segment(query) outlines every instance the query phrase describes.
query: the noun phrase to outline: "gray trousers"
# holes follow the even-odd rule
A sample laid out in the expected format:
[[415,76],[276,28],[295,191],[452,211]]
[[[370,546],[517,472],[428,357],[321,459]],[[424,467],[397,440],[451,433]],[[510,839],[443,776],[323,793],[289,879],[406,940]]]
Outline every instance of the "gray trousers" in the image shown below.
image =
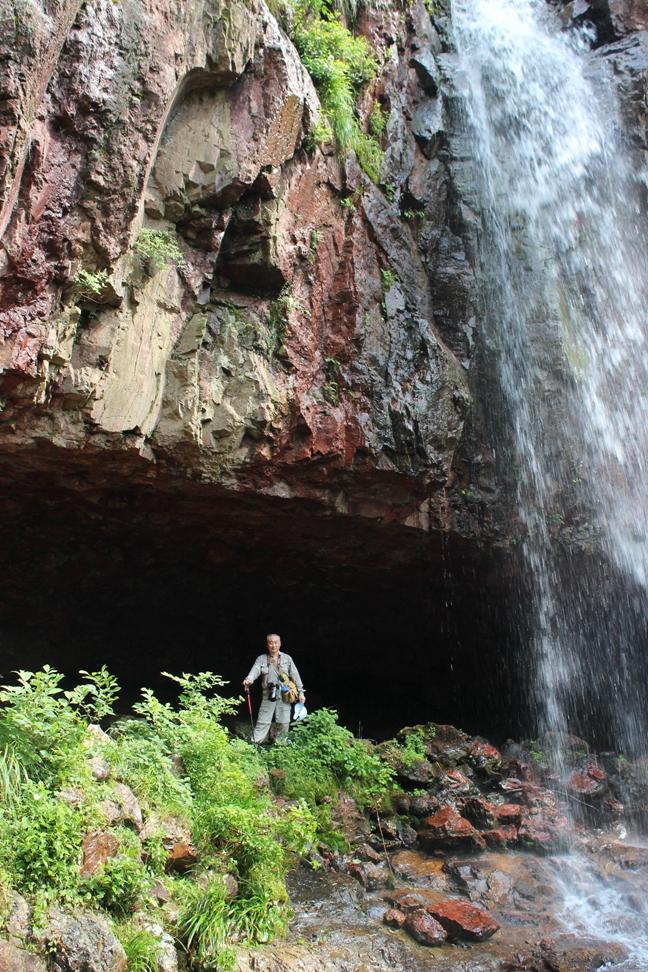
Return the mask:
[[273,719],[277,725],[276,738],[284,736],[288,733],[291,713],[290,705],[279,700],[274,702],[263,698],[259,711],[251,741],[256,744],[261,743],[265,740],[269,733]]

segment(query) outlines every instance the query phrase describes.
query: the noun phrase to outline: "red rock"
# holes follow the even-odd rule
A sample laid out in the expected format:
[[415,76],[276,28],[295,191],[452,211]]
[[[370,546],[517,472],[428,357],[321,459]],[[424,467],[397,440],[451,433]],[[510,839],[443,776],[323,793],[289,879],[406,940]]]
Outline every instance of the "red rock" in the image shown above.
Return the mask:
[[451,939],[462,939],[476,941],[483,941],[493,935],[501,926],[483,909],[467,901],[456,899],[447,899],[429,906],[425,909],[443,926]]
[[483,797],[475,797],[471,796],[464,799],[461,804],[462,815],[466,817],[474,826],[481,828],[492,828],[495,824],[495,813],[496,807]]
[[[567,789],[572,792],[580,795],[593,796],[601,794],[604,789],[604,784],[600,778],[593,777],[588,771],[575,770],[569,777],[567,783]],[[605,779],[605,773],[602,778]]]
[[387,883],[389,876],[388,868],[384,865],[378,865],[370,863],[362,863],[355,861],[351,861],[346,866],[347,873],[360,883],[364,887],[368,890],[373,890]]
[[198,862],[198,855],[196,849],[189,842],[180,841],[172,844],[168,851],[167,866],[171,870],[184,871]]
[[399,910],[406,912],[427,907],[445,899],[445,894],[441,894],[437,891],[430,890],[422,888],[413,889],[407,888],[401,888],[388,893],[384,896],[387,901]]
[[440,846],[446,844],[461,844],[469,843],[475,846],[484,847],[483,840],[470,822],[459,814],[455,807],[445,806],[431,816],[425,818],[422,822],[422,827],[419,831],[419,838],[423,844]]
[[501,805],[495,805],[494,812],[497,820],[505,824],[520,823],[524,810],[519,804],[503,804]]
[[483,835],[487,844],[492,846],[501,847],[516,843],[518,839],[518,827],[514,825],[506,825],[487,831]]
[[495,747],[484,741],[475,739],[470,750],[470,756],[477,760],[501,760],[501,754]]
[[430,946],[437,946],[442,944],[447,940],[448,936],[443,926],[433,917],[426,910],[414,910],[407,918],[405,924],[405,928],[413,938],[422,944]]
[[114,857],[119,852],[119,842],[115,835],[105,831],[95,831],[86,835],[82,844],[82,852],[83,856],[80,874],[81,878],[86,878],[96,873],[102,865],[110,858]]
[[405,924],[406,916],[402,911],[394,908],[390,908],[383,914],[383,923],[391,927],[400,928]]
[[587,774],[594,779],[601,781],[607,780],[607,775],[603,769],[596,764],[589,764],[587,767]]
[[450,769],[446,774],[446,778],[450,781],[450,785],[463,787],[470,786],[470,782],[466,776],[457,769]]

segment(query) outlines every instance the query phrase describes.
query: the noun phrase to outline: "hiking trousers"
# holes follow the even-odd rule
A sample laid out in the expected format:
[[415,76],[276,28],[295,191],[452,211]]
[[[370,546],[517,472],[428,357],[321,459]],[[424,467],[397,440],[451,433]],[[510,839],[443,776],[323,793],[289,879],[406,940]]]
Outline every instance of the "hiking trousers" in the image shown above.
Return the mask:
[[267,737],[274,719],[277,725],[276,738],[287,735],[290,723],[291,709],[290,704],[278,700],[274,702],[263,698],[259,711],[252,737],[252,742],[256,744],[262,743]]

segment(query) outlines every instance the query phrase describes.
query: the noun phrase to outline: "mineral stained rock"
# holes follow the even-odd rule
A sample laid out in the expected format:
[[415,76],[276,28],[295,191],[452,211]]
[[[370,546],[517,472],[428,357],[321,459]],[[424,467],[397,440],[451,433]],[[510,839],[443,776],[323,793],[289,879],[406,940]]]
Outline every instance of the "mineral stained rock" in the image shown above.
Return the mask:
[[[341,161],[330,146],[313,147],[312,129],[321,111],[315,89],[291,42],[261,0],[199,0],[195,3],[41,0],[0,13],[2,82],[0,197],[2,242],[0,252],[0,455],[11,455],[11,474],[30,470],[109,466],[104,483],[193,479],[231,492],[312,501],[321,512],[383,519],[420,528],[442,527],[448,512],[443,500],[470,401],[467,380],[474,280],[457,228],[460,224],[444,154],[446,114],[438,34],[421,2],[404,16],[394,9],[366,15],[359,28],[370,37],[381,68],[359,105],[365,121],[377,101],[388,117],[380,188],[368,180],[352,157]],[[169,257],[169,241],[182,252]]]

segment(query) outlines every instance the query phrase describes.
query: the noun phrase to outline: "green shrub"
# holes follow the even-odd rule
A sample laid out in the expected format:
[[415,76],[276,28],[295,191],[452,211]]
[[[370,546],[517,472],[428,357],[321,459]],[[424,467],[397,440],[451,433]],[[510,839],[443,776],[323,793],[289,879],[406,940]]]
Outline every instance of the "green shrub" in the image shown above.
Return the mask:
[[5,865],[15,878],[15,885],[24,893],[45,893],[52,900],[76,897],[83,828],[82,814],[51,794],[43,783],[25,783],[21,803],[9,820],[5,818],[2,836],[2,851],[6,856]]
[[147,886],[147,876],[142,863],[130,857],[118,856],[107,860],[94,875],[85,880],[83,887],[86,893],[99,907],[117,916],[123,916],[131,912]]
[[94,271],[80,269],[73,279],[74,292],[79,297],[92,300],[100,295],[105,288],[108,282],[108,273],[106,270]]
[[395,273],[388,269],[381,269],[381,282],[384,295],[394,286],[398,279]]
[[235,968],[234,954],[228,943],[232,930],[229,918],[230,910],[224,883],[220,878],[213,878],[203,887],[197,884],[188,884],[180,904],[180,911],[177,923],[179,937],[184,944],[193,962],[205,967],[229,972]]
[[292,798],[303,797],[309,804],[316,804],[326,797],[334,796],[338,788],[344,789],[353,795],[360,806],[365,807],[376,805],[386,796],[392,787],[394,778],[393,771],[370,752],[363,742],[355,739],[350,731],[339,725],[337,713],[329,709],[320,709],[292,727],[290,744],[278,744],[268,751],[266,758],[270,766],[282,770],[283,774],[275,785],[285,795]]
[[170,263],[180,267],[185,266],[186,261],[174,234],[169,231],[142,229],[134,245],[134,250],[144,259],[148,261],[153,271],[157,272]]
[[17,685],[4,685],[0,690],[0,745],[11,752],[15,761],[31,779],[45,781],[54,788],[61,786],[84,774],[84,755],[82,744],[85,733],[85,724],[61,686],[63,676],[50,666],[46,666],[39,672],[18,671]]
[[373,136],[378,139],[382,136],[385,130],[387,122],[387,117],[379,101],[374,101],[370,115],[368,125],[369,133]]
[[[321,0],[299,0],[295,5],[292,38],[318,91],[324,115],[336,140],[339,150],[343,152],[355,151],[360,165],[373,182],[378,182],[382,160],[382,150],[375,139],[361,131],[355,107],[356,94],[361,85],[377,75],[377,61],[365,38],[354,36],[344,22],[341,15]],[[313,135],[313,142],[326,141],[329,134],[319,124],[319,136]]]
[[160,944],[156,936],[150,930],[134,927],[131,923],[115,927],[115,932],[125,951],[127,962],[127,972],[158,972],[158,957],[160,950]]

